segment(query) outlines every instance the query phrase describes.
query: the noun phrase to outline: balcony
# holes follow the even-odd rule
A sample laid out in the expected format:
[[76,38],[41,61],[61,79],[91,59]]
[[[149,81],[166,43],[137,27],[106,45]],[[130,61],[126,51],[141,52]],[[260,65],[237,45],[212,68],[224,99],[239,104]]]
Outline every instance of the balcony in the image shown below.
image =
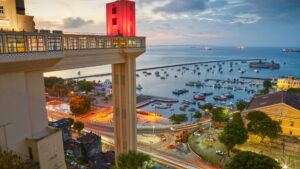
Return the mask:
[[131,37],[113,36],[93,35],[71,34],[66,34],[59,31],[41,31],[39,32],[0,32],[0,72],[23,71],[21,70],[33,71],[42,69],[46,71],[53,71],[70,69],[109,64],[121,63],[125,61],[124,56],[129,54],[132,56],[137,56],[145,51],[145,37]]

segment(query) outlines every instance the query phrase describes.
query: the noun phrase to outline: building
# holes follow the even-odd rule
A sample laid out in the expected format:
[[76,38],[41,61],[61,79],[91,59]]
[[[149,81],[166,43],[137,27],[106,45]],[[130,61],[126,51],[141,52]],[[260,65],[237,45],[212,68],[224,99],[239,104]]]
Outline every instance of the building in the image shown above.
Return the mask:
[[21,154],[23,158],[29,158],[39,163],[41,169],[57,168],[58,169],[66,169],[63,142],[62,131],[58,129],[48,126],[45,95],[44,73],[62,70],[74,69],[106,65],[112,65],[112,86],[114,93],[113,98],[114,115],[115,151],[116,156],[125,152],[137,149],[136,108],[136,58],[145,52],[145,37],[127,37],[95,35],[71,34],[65,34],[61,31],[50,31],[34,30],[33,19],[31,23],[23,21],[19,18],[29,18],[24,14],[24,5],[18,1],[18,5],[14,0],[0,0],[1,5],[0,10],[2,17],[0,24],[2,31],[0,31],[0,130],[0,147],[4,149],[8,149]]
[[114,36],[136,36],[135,15],[135,2],[128,0],[117,0],[117,1],[106,4],[106,13],[107,21],[106,19],[107,29],[107,35]]
[[277,83],[277,90],[280,91],[286,91],[291,88],[300,88],[300,79],[296,79],[290,76],[286,78],[278,78]]
[[83,152],[85,153],[84,155],[89,159],[94,158],[92,157],[96,156],[102,152],[102,150],[101,137],[91,132],[84,135],[77,139],[81,146],[82,151],[81,151],[83,156]]
[[246,109],[243,113],[244,118],[248,112],[255,110],[263,111],[264,112],[270,117],[274,120],[278,121],[281,125],[282,129],[284,135],[290,135],[299,137],[300,135],[300,98],[290,93],[283,91],[276,93],[258,96],[254,97],[249,104]]
[[71,131],[72,133],[71,129],[70,122],[68,119],[63,119],[53,122],[49,122],[49,126],[60,129],[62,132],[63,137],[63,141],[64,141],[68,140],[72,138]]
[[0,29],[6,31],[20,31],[33,32],[35,29],[35,24],[33,20],[33,16],[31,16],[25,15],[25,7],[24,0],[1,0],[0,3]]

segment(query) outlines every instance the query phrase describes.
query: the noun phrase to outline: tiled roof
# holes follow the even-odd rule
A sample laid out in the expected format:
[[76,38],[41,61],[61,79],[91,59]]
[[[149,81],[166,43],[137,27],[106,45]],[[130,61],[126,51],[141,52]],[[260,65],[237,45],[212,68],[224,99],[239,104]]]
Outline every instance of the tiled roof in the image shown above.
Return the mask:
[[272,105],[282,103],[286,104],[296,109],[300,110],[300,97],[298,97],[290,93],[285,91],[281,91],[281,92],[274,93],[265,95],[257,96],[253,98],[247,107],[247,110],[255,109],[258,108]]

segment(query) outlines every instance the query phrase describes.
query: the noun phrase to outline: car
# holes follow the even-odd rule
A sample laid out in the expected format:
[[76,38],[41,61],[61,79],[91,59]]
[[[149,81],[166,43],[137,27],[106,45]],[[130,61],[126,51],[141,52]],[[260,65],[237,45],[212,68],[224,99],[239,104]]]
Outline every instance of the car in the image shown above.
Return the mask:
[[224,156],[225,153],[220,150],[216,150],[216,154],[222,156]]

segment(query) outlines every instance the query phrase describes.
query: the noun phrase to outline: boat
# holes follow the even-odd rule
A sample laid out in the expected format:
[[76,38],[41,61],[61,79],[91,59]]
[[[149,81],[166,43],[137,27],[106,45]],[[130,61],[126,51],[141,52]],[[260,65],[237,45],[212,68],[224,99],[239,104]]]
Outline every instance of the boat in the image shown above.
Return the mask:
[[249,67],[251,68],[258,69],[256,68],[265,69],[280,69],[280,64],[278,63],[273,62],[275,61],[268,62],[264,62],[260,60],[259,62],[253,62],[249,63]]
[[136,88],[138,90],[142,90],[143,88],[139,83]]
[[193,98],[195,100],[205,100],[205,96],[203,95],[194,95]]
[[184,85],[188,86],[192,86],[191,87],[195,86],[195,82],[191,81],[189,82],[188,82]]
[[176,76],[175,74],[174,78],[178,78],[177,74]]
[[291,48],[284,48],[280,51],[285,52],[300,52],[300,50]]
[[172,92],[172,93],[176,95],[179,95],[184,94],[190,91],[186,89],[177,89]]
[[161,77],[162,81],[163,80],[167,79],[165,77]]
[[254,71],[255,73],[259,73],[259,70],[255,69]]
[[209,96],[213,95],[213,92],[206,92],[202,94],[205,96]]

